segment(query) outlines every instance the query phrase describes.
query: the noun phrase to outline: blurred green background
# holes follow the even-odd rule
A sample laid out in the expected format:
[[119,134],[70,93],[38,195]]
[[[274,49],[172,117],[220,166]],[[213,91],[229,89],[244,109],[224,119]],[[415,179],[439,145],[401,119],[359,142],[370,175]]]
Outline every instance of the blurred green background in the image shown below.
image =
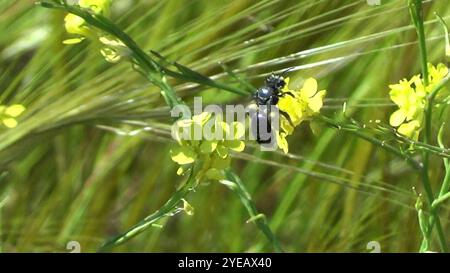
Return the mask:
[[[63,12],[43,9],[30,0],[1,0],[0,6],[0,104],[23,103],[27,108],[15,129],[0,128],[0,251],[5,252],[69,252],[65,245],[70,241],[79,241],[82,252],[95,252],[108,238],[124,231],[161,206],[183,180],[176,175],[177,165],[170,160],[169,149],[174,144],[164,128],[171,123],[163,100],[157,90],[131,68],[130,63],[108,64],[100,55],[96,46],[87,42],[72,46],[61,44],[66,37]],[[259,87],[268,73],[296,65],[297,71],[288,73],[294,86],[308,77],[315,77],[328,93],[323,113],[331,115],[342,110],[343,103],[347,102],[347,115],[367,124],[376,119],[386,122],[395,108],[388,96],[388,84],[420,72],[416,35],[404,0],[381,1],[383,5],[373,6],[362,0],[245,1],[115,0],[111,18],[146,50],[153,49],[174,60],[221,81],[238,86],[222,69],[218,62],[224,63],[241,77]],[[421,239],[412,187],[421,192],[419,176],[404,162],[367,143],[335,130],[324,129],[315,137],[307,126],[301,126],[289,139],[291,154],[258,151],[257,147],[247,147],[246,152],[233,160],[233,169],[247,186],[260,212],[265,214],[272,229],[286,252],[369,252],[366,247],[369,241],[379,241],[382,252],[418,251]],[[113,251],[126,252],[272,252],[273,248],[254,223],[245,223],[250,217],[237,197],[220,183],[204,183],[187,198],[196,211],[192,216],[180,213],[159,223],[163,228],[153,227]],[[450,8],[448,0],[437,0],[424,2],[430,62],[444,62],[443,32],[433,13],[437,12],[446,19],[450,19]],[[249,103],[250,99],[219,90],[173,81],[179,95],[189,101],[195,96],[202,95],[204,103]],[[444,175],[440,158],[432,157],[431,180],[436,188]],[[444,229],[450,235],[449,211],[447,207],[440,211]],[[438,250],[437,242],[433,240],[432,249]]]

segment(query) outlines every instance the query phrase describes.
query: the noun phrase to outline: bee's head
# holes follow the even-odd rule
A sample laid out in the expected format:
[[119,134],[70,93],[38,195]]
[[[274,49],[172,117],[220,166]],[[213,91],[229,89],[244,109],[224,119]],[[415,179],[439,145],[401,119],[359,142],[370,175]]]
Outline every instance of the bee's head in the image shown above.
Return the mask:
[[266,78],[266,85],[274,89],[274,90],[278,90],[282,89],[285,85],[286,83],[284,80],[283,76],[274,74],[271,74],[270,76]]

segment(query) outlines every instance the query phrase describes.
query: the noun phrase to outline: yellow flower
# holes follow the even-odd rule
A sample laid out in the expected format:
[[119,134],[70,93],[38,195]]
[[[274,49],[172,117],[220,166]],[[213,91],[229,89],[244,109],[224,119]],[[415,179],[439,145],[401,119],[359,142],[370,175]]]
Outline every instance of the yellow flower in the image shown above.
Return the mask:
[[278,147],[283,150],[284,153],[288,153],[288,143],[286,139],[287,134],[285,132],[281,132],[276,134],[276,138]]
[[[417,140],[420,133],[424,117],[424,113],[427,101],[427,95],[432,91],[435,86],[441,82],[448,73],[448,68],[443,64],[439,64],[435,66],[428,64],[429,76],[429,82],[426,87],[420,75],[415,75],[409,80],[404,79],[397,84],[389,85],[390,90],[389,94],[392,101],[398,106],[398,110],[397,110],[391,114],[389,122],[391,126],[396,127],[398,132],[412,139]],[[444,95],[441,91],[439,94]]]
[[77,37],[75,38],[68,39],[63,41],[64,44],[74,44],[79,43],[85,39],[85,36],[89,36],[91,32],[90,28],[86,25],[86,23],[84,19],[76,15],[72,14],[67,14],[64,20],[65,22],[65,28],[68,33],[77,35]]
[[445,78],[449,71],[448,67],[442,63],[439,63],[436,67],[431,64],[428,64],[429,78],[430,85],[434,85],[437,84]]
[[280,118],[280,126],[287,135],[291,135],[293,132],[295,128],[294,127],[289,120],[282,116],[282,118]]
[[311,117],[319,113],[323,105],[323,99],[326,95],[326,91],[324,90],[318,91],[318,86],[317,82],[314,78],[310,78],[305,81],[303,88],[300,91],[301,101],[303,101],[306,105],[307,117]]
[[310,120],[315,116],[319,114],[321,109],[323,106],[323,100],[326,94],[326,90],[322,90],[318,91],[318,83],[313,77],[305,80],[303,87],[298,90],[293,90],[289,89],[289,78],[285,79],[286,84],[282,91],[283,95],[278,102],[278,108],[290,117],[288,118],[284,115],[280,115],[280,131],[276,133],[278,147],[286,153],[288,152],[288,143],[286,139],[287,136],[292,134],[295,127],[296,127],[306,120]]
[[304,110],[299,97],[296,93],[291,93],[295,96],[294,97],[290,95],[284,95],[284,97],[280,98],[278,105],[279,109],[284,112],[288,114],[290,118],[290,120],[294,126],[298,126],[304,119]]
[[194,148],[194,147],[187,145],[174,148],[173,148],[170,152],[172,160],[180,165],[184,165],[194,163],[197,157],[197,154]]
[[[75,34],[76,37],[64,40],[63,43],[66,44],[76,44],[81,42],[87,37],[95,35],[95,31],[89,27],[86,23],[84,19],[76,15],[70,13],[66,15],[65,20],[65,27],[66,31],[70,34]],[[95,13],[100,14],[104,14],[108,12],[110,4],[111,4],[111,0],[80,0],[79,3],[80,7],[90,9]]]
[[[116,63],[120,61],[122,57],[131,55],[131,52],[123,42],[118,39],[89,27],[83,18],[73,14],[68,14],[65,18],[65,27],[67,32],[71,34],[75,34],[76,37],[64,40],[63,44],[76,44],[81,42],[88,37],[93,38],[97,37],[102,46],[100,52],[108,63]],[[79,3],[80,7],[88,9],[97,14],[107,15],[111,4],[111,0],[80,0]]]
[[25,110],[26,109],[23,105],[19,104],[13,104],[15,105],[8,106],[0,105],[0,118],[4,126],[8,128],[12,128],[16,127],[18,123],[16,119],[15,118],[22,114]]
[[[171,156],[172,160],[180,165],[177,174],[182,175],[187,171],[194,162],[198,162],[201,166],[197,176],[198,179],[203,178],[218,180],[224,178],[223,171],[229,166],[231,160],[230,151],[240,152],[244,150],[246,144],[241,139],[245,134],[245,129],[243,123],[235,122],[229,124],[212,117],[211,113],[204,112],[189,119],[180,120],[176,122],[177,128],[186,129],[189,133],[185,135],[179,132],[175,131],[175,137],[179,144],[179,147],[174,147],[171,151]],[[203,135],[205,130],[206,125],[210,126],[213,136],[217,133],[220,133],[221,139],[206,139],[204,134],[200,140],[194,140],[195,135],[194,130],[199,130]]]
[[[409,81],[403,80],[398,84],[394,84],[389,86],[391,90],[389,94],[393,102],[398,105],[399,109],[392,114],[390,118],[390,122],[391,126],[397,127],[405,121],[410,121],[414,119],[418,120],[422,120],[423,111],[425,107],[426,97],[426,93],[424,90],[422,82],[419,76],[415,76]],[[412,86],[413,82],[415,86],[415,90]]]
[[105,58],[105,60],[111,63],[115,63],[119,61],[123,56],[127,56],[131,54],[130,50],[126,46],[123,42],[115,38],[112,38],[108,36],[104,36],[99,38],[99,41],[104,45],[106,46],[101,49],[101,53]]
[[406,122],[400,125],[397,130],[400,134],[407,136],[415,140],[417,140],[419,136],[420,130],[419,131],[421,124],[416,120],[411,120],[413,121]]

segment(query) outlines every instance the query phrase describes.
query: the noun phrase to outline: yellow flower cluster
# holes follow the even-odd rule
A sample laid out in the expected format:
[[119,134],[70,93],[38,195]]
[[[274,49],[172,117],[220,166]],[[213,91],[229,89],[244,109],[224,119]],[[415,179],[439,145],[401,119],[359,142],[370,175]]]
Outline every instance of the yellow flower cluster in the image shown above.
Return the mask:
[[[88,37],[93,39],[97,38],[103,46],[100,52],[108,62],[115,63],[119,61],[122,56],[128,55],[128,48],[119,40],[98,32],[87,25],[86,21],[82,18],[73,14],[68,14],[65,18],[65,29],[70,34],[74,34],[76,37],[68,39],[63,41],[64,44],[76,44],[81,42]],[[108,15],[112,0],[80,0],[79,3],[80,7],[88,9],[97,14]]]
[[[197,179],[205,177],[206,179],[219,180],[224,178],[223,170],[227,168],[230,164],[230,151],[234,151],[239,152],[243,151],[245,147],[245,143],[241,140],[245,134],[245,128],[242,123],[236,122],[229,124],[212,117],[212,113],[204,112],[202,114],[193,116],[192,119],[184,119],[177,121],[177,128],[183,129],[190,133],[188,139],[184,138],[181,133],[177,131],[176,136],[179,146],[172,149],[170,153],[172,160],[180,165],[177,174],[182,175],[192,166],[194,162],[199,162],[200,168],[197,173]],[[219,134],[224,139],[216,140],[212,135],[208,135],[203,128],[207,127],[215,136],[220,130]],[[194,136],[196,131],[204,134],[200,140],[195,140]]]
[[414,140],[418,139],[423,122],[425,109],[427,100],[427,96],[434,88],[448,73],[448,68],[443,64],[439,64],[435,66],[428,64],[429,76],[429,83],[426,87],[420,75],[415,75],[409,80],[404,79],[397,84],[389,85],[390,91],[389,95],[392,101],[400,108],[390,115],[390,125],[397,128],[397,132]]
[[8,106],[0,105],[0,117],[2,124],[8,128],[12,128],[16,127],[18,123],[16,119],[15,118],[22,114],[25,110],[26,109],[23,105],[19,104],[14,104],[10,106]]
[[[68,44],[74,44],[79,43],[85,39],[86,37],[95,36],[95,31],[90,28],[86,23],[84,19],[76,15],[72,14],[67,14],[64,20],[65,22],[65,28],[67,32],[71,34],[75,34],[77,37],[63,41],[63,43]],[[79,4],[81,8],[89,9],[93,12],[97,14],[101,14],[105,15],[109,9],[110,3],[111,5],[111,0],[79,0]]]
[[280,131],[276,133],[278,147],[286,153],[288,152],[288,143],[286,139],[287,136],[292,134],[294,130],[294,127],[296,127],[306,120],[310,120],[319,113],[323,105],[323,100],[326,94],[326,90],[322,90],[318,91],[318,83],[314,78],[310,78],[305,81],[303,87],[297,90],[293,90],[289,89],[289,78],[285,78],[286,85],[282,90],[283,94],[278,103],[279,109],[288,115],[289,119],[285,115],[280,115]]

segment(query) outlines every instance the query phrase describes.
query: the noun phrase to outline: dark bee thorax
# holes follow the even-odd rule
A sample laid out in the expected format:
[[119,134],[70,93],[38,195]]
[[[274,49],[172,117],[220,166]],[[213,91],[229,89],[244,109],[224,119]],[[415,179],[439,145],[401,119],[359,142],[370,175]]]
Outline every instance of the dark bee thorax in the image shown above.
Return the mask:
[[276,105],[278,102],[278,98],[277,93],[273,88],[266,86],[264,86],[256,90],[254,97],[256,102],[258,106],[265,105]]
[[286,84],[283,77],[279,75],[272,74],[265,80],[265,85],[257,89],[254,95],[254,98],[259,110],[256,117],[256,123],[257,127],[254,131],[256,135],[257,142],[261,144],[270,142],[273,135],[268,139],[262,139],[260,131],[260,125],[265,124],[267,127],[267,133],[271,134],[272,132],[271,126],[270,109],[271,106],[277,105],[278,102],[281,95],[281,90]]

